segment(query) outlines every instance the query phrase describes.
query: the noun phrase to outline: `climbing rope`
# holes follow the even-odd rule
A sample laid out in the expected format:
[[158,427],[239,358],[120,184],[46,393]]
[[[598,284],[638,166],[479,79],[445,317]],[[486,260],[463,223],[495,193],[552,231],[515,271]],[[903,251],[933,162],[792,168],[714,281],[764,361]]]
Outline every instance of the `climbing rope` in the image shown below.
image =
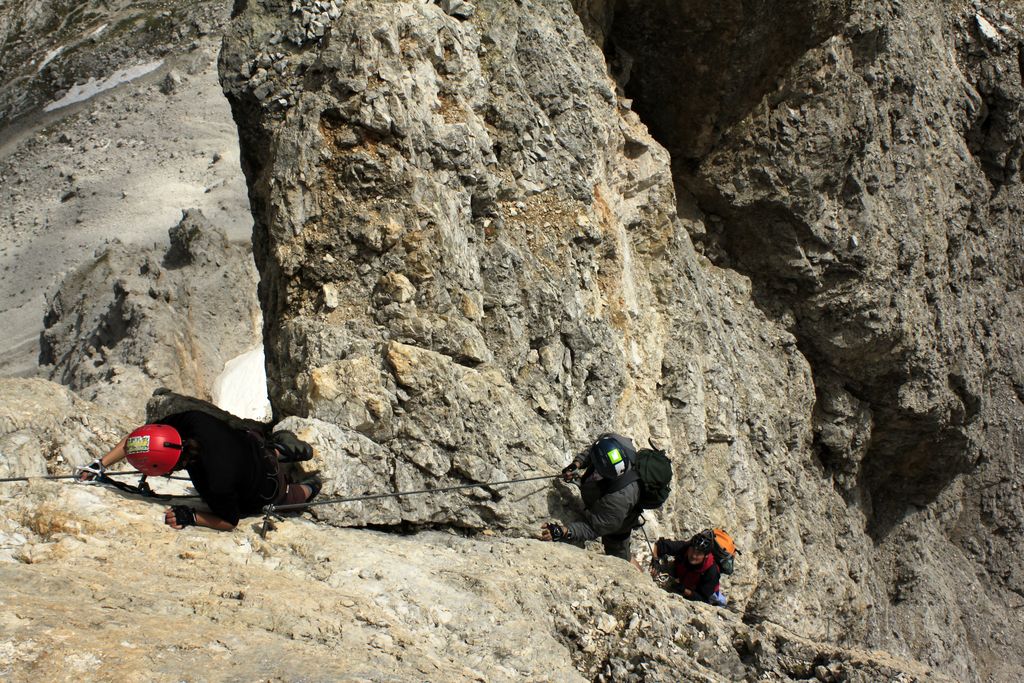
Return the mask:
[[[77,479],[80,475],[72,474],[67,475],[43,475],[19,477],[0,478],[0,483],[19,482],[26,482],[36,480],[58,480]],[[119,476],[133,476],[138,474],[137,472],[127,471],[122,472],[105,472],[104,476],[108,477]],[[169,476],[164,478],[175,480],[190,481],[188,477]]]
[[[161,500],[169,500],[181,498],[201,498],[197,495],[160,494],[152,490],[146,480],[147,475],[141,475],[140,479],[137,485],[132,485],[117,481],[108,478],[106,472],[97,476],[93,481],[103,484],[109,485],[122,491],[152,499]],[[176,479],[183,479],[179,477]]]
[[640,524],[638,526],[642,532],[645,540],[648,546],[651,557],[650,568],[653,569],[655,565],[657,559],[654,555],[653,547],[650,541],[645,529],[646,521],[641,513],[640,518],[645,520]]
[[[60,475],[47,475],[19,477],[0,478],[0,483],[25,482],[36,480],[73,480],[77,483],[88,484],[100,484],[107,485],[122,491],[147,498],[159,500],[164,500],[192,498],[201,498],[197,495],[185,495],[163,494],[153,491],[146,480],[146,475],[140,475],[139,484],[133,485],[112,479],[115,476],[136,476],[140,473],[129,471],[121,472],[104,472],[89,480],[79,481],[80,474]],[[186,477],[169,476],[164,478],[184,481],[191,481]]]
[[561,476],[561,474],[553,474],[508,480],[467,484],[438,488],[375,494],[331,499],[306,503],[279,505],[272,504],[265,506],[263,523],[260,535],[265,539],[271,516],[277,516],[278,512],[306,509],[311,507],[400,497],[424,494],[436,494],[465,489],[491,487],[535,481],[553,479]]

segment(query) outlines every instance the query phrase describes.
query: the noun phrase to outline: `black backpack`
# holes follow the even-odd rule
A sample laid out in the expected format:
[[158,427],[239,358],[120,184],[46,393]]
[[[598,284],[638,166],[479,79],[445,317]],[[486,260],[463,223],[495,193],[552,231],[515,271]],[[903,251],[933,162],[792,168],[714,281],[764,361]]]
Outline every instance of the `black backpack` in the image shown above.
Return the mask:
[[634,481],[638,481],[640,486],[638,505],[641,510],[655,509],[661,507],[667,499],[671,491],[672,469],[671,462],[664,451],[650,448],[637,451],[632,455],[631,466],[623,475],[611,481],[605,491],[606,495],[624,488]]

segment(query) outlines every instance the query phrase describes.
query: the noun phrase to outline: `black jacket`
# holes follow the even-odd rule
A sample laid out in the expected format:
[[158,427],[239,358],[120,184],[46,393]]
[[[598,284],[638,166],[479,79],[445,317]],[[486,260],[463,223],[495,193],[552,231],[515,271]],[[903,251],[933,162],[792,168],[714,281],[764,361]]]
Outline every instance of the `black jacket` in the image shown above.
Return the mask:
[[220,419],[199,411],[188,411],[167,416],[159,423],[170,425],[178,431],[184,441],[195,440],[199,446],[198,454],[189,461],[186,468],[195,488],[213,513],[231,524],[237,524],[242,516],[257,514],[274,495],[277,484],[276,473],[268,471],[268,462],[262,455],[258,443],[243,430],[236,430]]

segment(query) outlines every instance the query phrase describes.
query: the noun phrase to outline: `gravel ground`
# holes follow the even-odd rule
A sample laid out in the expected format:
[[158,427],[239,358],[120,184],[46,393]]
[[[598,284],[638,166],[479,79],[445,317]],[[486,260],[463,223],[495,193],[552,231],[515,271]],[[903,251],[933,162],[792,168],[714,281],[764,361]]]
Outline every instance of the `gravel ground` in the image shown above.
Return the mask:
[[[167,229],[177,223],[184,208],[198,207],[234,240],[249,241],[252,227],[243,175],[239,167],[237,133],[217,79],[216,60],[220,39],[212,35],[194,43],[192,48],[145,75],[67,107],[23,119],[0,133],[0,325],[6,331],[0,340],[0,376],[32,376],[37,369],[39,334],[43,327],[45,296],[64,273],[92,257],[96,248],[114,237],[128,244],[167,243]],[[96,73],[99,81],[110,74]]]

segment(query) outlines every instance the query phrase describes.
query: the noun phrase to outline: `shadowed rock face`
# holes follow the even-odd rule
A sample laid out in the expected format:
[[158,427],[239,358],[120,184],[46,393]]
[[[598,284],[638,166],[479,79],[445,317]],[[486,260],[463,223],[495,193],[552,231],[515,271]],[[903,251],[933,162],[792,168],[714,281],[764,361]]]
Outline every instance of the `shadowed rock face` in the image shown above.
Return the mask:
[[[688,225],[700,249],[716,263],[750,276],[757,305],[792,332],[813,370],[817,401],[814,411],[815,452],[837,491],[865,514],[866,528],[880,548],[893,550],[893,569],[884,571],[894,612],[925,630],[949,633],[942,620],[986,621],[973,603],[938,618],[920,604],[953,590],[964,574],[918,546],[928,536],[949,556],[966,556],[996,585],[1017,594],[1023,586],[1018,572],[1022,499],[1013,482],[1019,470],[1022,369],[1020,223],[1024,207],[1019,171],[1022,152],[1022,24],[1009,5],[982,3],[939,11],[930,3],[791,3],[795,14],[768,18],[756,3],[670,3],[621,1],[599,31],[611,64],[652,134],[672,152],[681,212],[704,218]],[[943,659],[947,635],[938,635],[938,644],[919,645],[934,660]],[[1001,677],[974,669],[961,675]]]
[[[814,367],[819,403],[816,415],[818,453],[845,491],[867,496],[876,536],[883,536],[909,504],[926,505],[958,474],[971,470],[979,458],[979,430],[987,370],[1007,363],[1000,348],[1021,346],[1013,330],[991,345],[991,322],[1018,316],[1020,266],[999,256],[1020,250],[1020,234],[1013,226],[1020,211],[1019,163],[1023,148],[1018,125],[1024,94],[1019,77],[1020,32],[996,12],[935,14],[929,5],[912,3],[895,10],[867,3],[808,3],[795,14],[768,20],[744,2],[710,12],[682,3],[620,3],[607,33],[610,58],[625,49],[631,66],[624,85],[657,138],[672,151],[683,204],[692,196],[709,218],[706,234],[696,234],[712,259],[751,276],[759,306],[792,329]],[[1020,369],[1010,367],[1008,385],[1019,385]],[[701,88],[677,86],[701,78]]]
[[699,0],[617,0],[613,10],[603,9],[609,68],[636,103],[636,107],[654,137],[670,151],[675,162],[684,163],[702,158],[734,124],[743,118],[806,51],[835,33],[845,23],[851,0],[800,0],[789,2],[765,2],[750,0],[730,0],[710,6]]
[[[990,115],[981,91],[996,89],[982,73],[1015,65],[1015,57],[977,33],[975,16],[938,16],[927,7],[911,4],[890,15],[855,15],[846,29],[806,54],[772,93],[703,160],[696,171],[679,178],[719,220],[708,241],[736,268],[752,275],[762,307],[789,323],[814,367],[820,405],[816,416],[819,453],[827,466],[839,472],[840,485],[871,507],[873,535],[882,537],[910,506],[927,506],[956,475],[972,470],[981,456],[986,412],[1019,408],[1006,391],[1021,375],[1009,367],[1010,381],[992,380],[991,371],[1005,364],[1001,347],[1021,348],[1020,333],[985,331],[1005,316],[1018,318],[1020,268],[1000,255],[1019,252],[1021,237],[1013,225],[1021,207],[1017,181],[1000,191],[1006,172],[992,170],[1014,145],[999,120],[1018,115],[1024,92],[1017,81],[1000,86],[998,112]],[[994,129],[982,140],[980,128]]]
[[[555,471],[597,434],[608,429],[667,440],[675,456],[676,490],[652,526],[667,536],[713,523],[737,530],[745,568],[729,584],[740,607],[816,636],[916,655],[963,681],[997,677],[1019,667],[1019,630],[1002,607],[1015,588],[1020,498],[1012,487],[1017,433],[1015,294],[1020,267],[998,253],[1015,253],[1019,236],[1005,229],[1015,216],[1014,86],[991,75],[987,123],[971,112],[971,73],[1008,69],[1011,53],[980,42],[973,15],[947,18],[914,2],[896,11],[869,3],[795,3],[778,16],[751,2],[709,9],[693,3],[481,2],[453,17],[432,3],[350,2],[293,14],[290,2],[240,2],[221,57],[221,76],[239,129],[253,212],[271,400],[289,427],[315,442],[334,491],[352,493],[479,482]],[[482,487],[467,494],[371,503],[316,513],[339,525],[447,525],[524,533],[549,516],[572,515],[565,492],[539,489],[517,497]],[[676,158],[655,143],[615,86],[631,58],[626,92]],[[1006,637],[978,643],[971,633],[996,630]],[[679,50],[664,41],[686,36]]]
[[[1013,27],[994,29],[984,13],[937,15],[928,7],[910,4],[897,11],[857,12],[845,28],[802,56],[756,105],[732,110],[721,121],[741,120],[692,170],[680,170],[680,182],[712,216],[708,253],[753,277],[760,305],[792,328],[816,370],[818,451],[826,465],[838,472],[839,485],[871,506],[874,534],[882,537],[910,506],[928,505],[956,475],[972,470],[981,456],[986,418],[1004,407],[1020,410],[1010,390],[1020,384],[1020,368],[1006,348],[1020,349],[1020,333],[998,322],[1019,316],[1020,266],[1002,256],[1019,252],[1021,237],[1015,227],[1021,206],[1018,169],[1022,148],[1018,123],[1024,96],[1019,77],[1019,32]],[[669,136],[680,161],[693,154]],[[705,67],[691,59],[683,70],[695,74]],[[676,122],[686,124],[701,116],[680,114]],[[1007,377],[991,382],[995,367]],[[638,102],[651,99],[639,85]],[[644,55],[653,70],[657,53]],[[714,106],[700,110],[713,117]]]

